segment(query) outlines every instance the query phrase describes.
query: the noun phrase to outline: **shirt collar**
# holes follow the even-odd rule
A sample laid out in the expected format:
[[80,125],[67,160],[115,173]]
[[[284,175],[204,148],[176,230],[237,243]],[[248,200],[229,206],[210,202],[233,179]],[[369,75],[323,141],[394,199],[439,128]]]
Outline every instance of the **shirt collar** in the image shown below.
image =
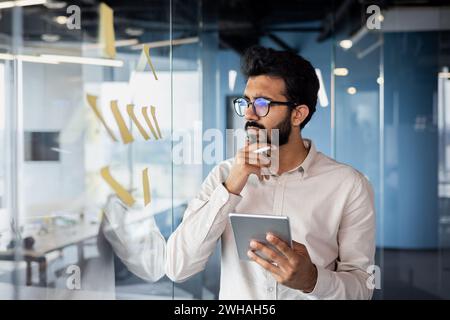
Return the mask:
[[[298,166],[284,173],[292,173],[297,172],[302,173],[304,177],[307,175],[308,171],[312,165],[315,157],[317,153],[317,151],[313,142],[309,139],[303,139],[303,142],[305,147],[308,151],[308,153],[306,157],[302,163]],[[273,176],[278,176],[272,172],[271,172],[272,177]]]
[[304,143],[306,149],[309,150],[307,155],[303,162],[299,167],[301,167],[305,176],[308,172],[312,165],[317,154],[317,151],[315,145],[312,140],[308,139],[303,139]]

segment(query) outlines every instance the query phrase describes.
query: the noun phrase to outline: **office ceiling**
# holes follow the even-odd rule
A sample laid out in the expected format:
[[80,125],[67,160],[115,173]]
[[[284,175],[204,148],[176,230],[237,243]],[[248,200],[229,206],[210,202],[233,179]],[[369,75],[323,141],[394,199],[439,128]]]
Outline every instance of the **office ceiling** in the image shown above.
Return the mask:
[[[191,0],[172,0],[171,9],[169,0],[103,0],[114,9],[116,39],[136,38],[141,42],[164,40],[168,39],[171,20],[174,37],[183,37],[198,36],[200,27],[204,33],[218,31],[221,46],[241,52],[249,45],[258,43],[261,37],[268,37],[280,46],[290,50],[289,46],[276,36],[275,31],[298,32],[316,32],[318,41],[325,40],[339,30],[342,24],[350,25],[350,29],[358,30],[366,16],[365,9],[368,4],[377,4],[384,8],[395,6],[439,6],[449,3],[444,0],[315,0]],[[42,5],[23,8],[24,18],[23,33],[25,42],[43,42],[42,34],[58,35],[59,41],[74,42],[95,42],[97,37],[98,23],[98,0],[53,1],[57,3],[66,2],[66,5],[77,4],[81,9],[81,31],[71,30],[55,21],[56,16],[67,15],[65,3],[59,8],[48,8]],[[11,10],[0,10],[0,34],[11,34]],[[199,25],[200,19],[204,24]]]

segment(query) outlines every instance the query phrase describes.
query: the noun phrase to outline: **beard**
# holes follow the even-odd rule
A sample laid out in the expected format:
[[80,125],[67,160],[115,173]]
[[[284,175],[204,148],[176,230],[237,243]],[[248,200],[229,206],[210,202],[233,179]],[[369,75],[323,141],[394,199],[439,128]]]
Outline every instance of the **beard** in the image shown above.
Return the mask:
[[[278,129],[278,146],[280,146],[284,145],[288,142],[291,131],[292,130],[290,117],[290,113],[287,113],[286,117],[279,123],[273,128],[270,130]],[[253,127],[265,130],[266,130],[267,134],[269,130],[266,129],[263,125],[253,121],[248,121],[245,125],[245,130],[247,131],[249,127]],[[271,135],[273,134],[268,134],[267,141],[270,145],[271,143]]]

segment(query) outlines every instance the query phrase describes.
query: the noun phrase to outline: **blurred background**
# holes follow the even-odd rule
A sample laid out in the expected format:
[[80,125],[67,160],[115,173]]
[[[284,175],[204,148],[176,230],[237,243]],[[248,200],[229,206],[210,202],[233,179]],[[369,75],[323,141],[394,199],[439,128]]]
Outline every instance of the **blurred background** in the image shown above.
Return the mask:
[[[101,1],[93,0],[66,1],[22,0],[0,2],[0,299],[217,299],[220,279],[220,246],[203,272],[184,283],[174,284],[166,276],[156,281],[143,280],[128,270],[99,232],[105,206],[114,192],[99,172],[107,166],[112,177],[134,197],[136,203],[166,240],[180,222],[188,201],[194,196],[214,164],[200,161],[202,149],[212,141],[202,140],[202,134],[212,127],[221,130],[242,128],[245,121],[234,114],[230,101],[243,93],[245,81],[240,73],[240,58],[245,49],[256,44],[297,52],[313,63],[321,82],[317,110],[302,136],[313,139],[320,151],[363,172],[374,187],[377,213],[377,263],[380,277],[373,299],[450,299],[450,2],[434,0],[333,0],[254,1],[250,0],[104,0],[109,9],[102,12]],[[153,106],[161,136],[143,136],[127,109],[127,104],[134,104],[136,120],[148,124],[140,108]],[[133,140],[124,144],[118,122],[111,111],[110,102],[115,100]],[[183,155],[187,161],[175,163],[173,149],[181,141],[195,150]],[[150,184],[151,202],[145,206],[142,173],[147,167]],[[144,70],[138,60],[146,62],[145,49],[149,52],[157,79],[148,65]],[[96,109],[87,102],[87,94],[97,97]],[[234,153],[223,144],[222,159]]]

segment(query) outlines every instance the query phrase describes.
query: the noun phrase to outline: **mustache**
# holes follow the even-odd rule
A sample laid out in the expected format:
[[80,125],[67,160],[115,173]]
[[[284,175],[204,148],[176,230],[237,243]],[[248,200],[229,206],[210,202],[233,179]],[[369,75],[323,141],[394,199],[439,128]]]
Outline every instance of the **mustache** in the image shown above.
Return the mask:
[[261,129],[266,129],[263,125],[256,123],[258,122],[251,121],[247,121],[245,125],[245,130],[247,130],[249,126],[250,127],[255,127]]

